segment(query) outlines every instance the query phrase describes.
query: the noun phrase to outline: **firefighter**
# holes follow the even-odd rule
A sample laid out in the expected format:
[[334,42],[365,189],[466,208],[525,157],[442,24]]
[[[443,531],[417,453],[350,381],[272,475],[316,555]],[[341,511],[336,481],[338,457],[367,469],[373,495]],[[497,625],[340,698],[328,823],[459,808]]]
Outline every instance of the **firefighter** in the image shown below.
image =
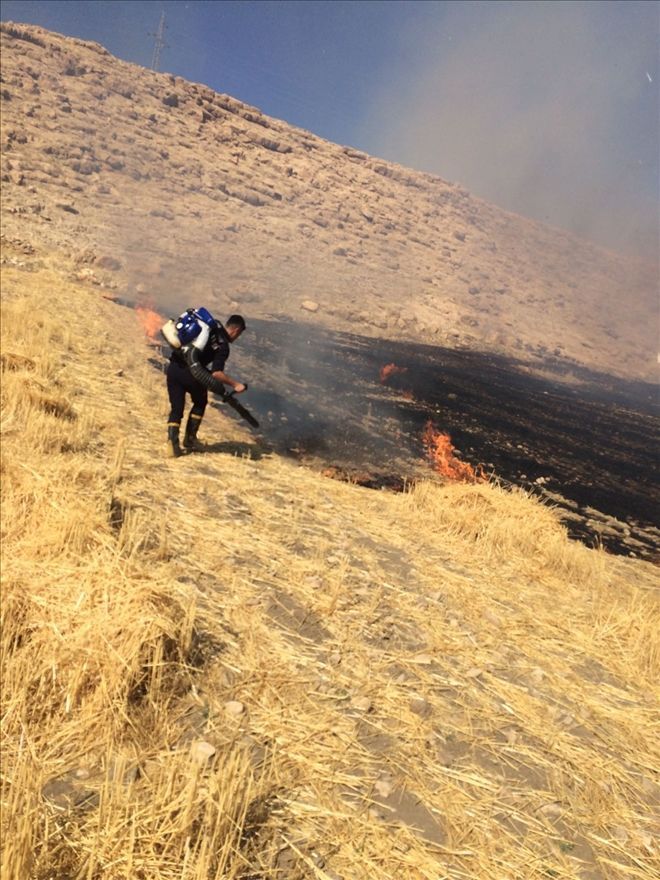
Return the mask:
[[[171,407],[168,419],[168,457],[179,457],[182,453],[179,438],[180,428],[184,413],[186,392],[191,396],[192,407],[187,420],[183,443],[184,450],[191,451],[198,447],[197,435],[208,401],[208,389],[192,375],[185,357],[180,350],[173,348],[166,375],[168,393]],[[208,336],[203,347],[199,351],[199,361],[212,377],[232,389],[235,394],[243,393],[247,386],[228,375],[224,368],[230,353],[230,344],[236,341],[246,328],[245,319],[240,315],[231,315],[224,326],[218,321],[212,320],[205,325],[209,327]],[[205,310],[199,309],[199,313],[210,314]]]

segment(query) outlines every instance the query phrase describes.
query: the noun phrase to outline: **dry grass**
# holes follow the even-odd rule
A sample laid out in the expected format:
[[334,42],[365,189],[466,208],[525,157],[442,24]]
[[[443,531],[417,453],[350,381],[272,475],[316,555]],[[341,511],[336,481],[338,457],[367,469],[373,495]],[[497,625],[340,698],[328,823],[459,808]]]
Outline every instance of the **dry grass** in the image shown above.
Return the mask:
[[[32,275],[6,269],[2,327],[3,753],[3,878],[295,880],[299,878],[429,878],[655,878],[660,868],[655,837],[658,797],[658,615],[656,571],[646,563],[616,559],[568,541],[552,512],[525,496],[493,485],[461,486],[424,483],[402,496],[325,480],[288,462],[209,453],[169,462],[163,458],[165,391],[133,314],[47,269]],[[212,411],[201,429],[206,438],[247,445],[253,440],[232,419]],[[89,314],[92,326],[83,337],[66,317]],[[200,741],[216,750],[207,758],[200,754]]]

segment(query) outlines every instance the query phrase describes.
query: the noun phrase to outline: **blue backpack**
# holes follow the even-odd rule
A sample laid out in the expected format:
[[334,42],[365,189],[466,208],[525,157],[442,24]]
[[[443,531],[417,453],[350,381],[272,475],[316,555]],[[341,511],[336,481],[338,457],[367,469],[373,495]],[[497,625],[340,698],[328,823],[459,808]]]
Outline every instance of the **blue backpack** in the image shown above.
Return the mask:
[[[196,309],[190,308],[177,319],[175,323],[175,327],[178,338],[182,346],[188,345],[198,338],[206,324],[209,329],[215,324],[215,320],[211,314],[203,307]],[[208,329],[204,335],[208,338]]]
[[217,326],[221,326],[205,308],[201,307],[197,309],[190,308],[176,319],[169,319],[161,329],[161,333],[168,344],[174,349],[188,349],[192,347],[200,351],[204,349],[208,342],[212,329]]

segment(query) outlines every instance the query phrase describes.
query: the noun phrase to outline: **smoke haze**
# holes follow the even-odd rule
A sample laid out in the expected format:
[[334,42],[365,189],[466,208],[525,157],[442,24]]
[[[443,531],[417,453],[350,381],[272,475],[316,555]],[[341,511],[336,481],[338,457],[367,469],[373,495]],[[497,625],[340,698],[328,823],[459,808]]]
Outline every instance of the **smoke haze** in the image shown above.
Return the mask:
[[629,251],[656,262],[658,251],[658,151],[659,107],[657,43],[660,6],[656,3],[487,3],[448,3],[444,15],[413,19],[402,39],[405,47],[365,118],[360,141],[373,154],[464,184],[470,191],[506,209],[555,225],[619,251]]

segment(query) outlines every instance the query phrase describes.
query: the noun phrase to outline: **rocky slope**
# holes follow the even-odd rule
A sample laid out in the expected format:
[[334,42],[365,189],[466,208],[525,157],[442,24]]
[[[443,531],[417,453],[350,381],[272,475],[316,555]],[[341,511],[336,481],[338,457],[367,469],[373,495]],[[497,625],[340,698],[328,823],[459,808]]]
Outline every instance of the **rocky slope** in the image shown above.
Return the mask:
[[303,318],[337,330],[352,328],[371,335],[490,350],[568,370],[575,364],[617,375],[649,379],[655,374],[655,340],[650,316],[656,312],[657,280],[654,269],[473,197],[463,187],[321,139],[207,87],[120,61],[99,45],[57,35],[32,25],[2,24],[2,216],[4,237],[37,249],[59,250],[79,260],[82,277],[132,296],[149,295],[163,308],[176,309],[198,301],[216,309],[239,308],[249,316]]

